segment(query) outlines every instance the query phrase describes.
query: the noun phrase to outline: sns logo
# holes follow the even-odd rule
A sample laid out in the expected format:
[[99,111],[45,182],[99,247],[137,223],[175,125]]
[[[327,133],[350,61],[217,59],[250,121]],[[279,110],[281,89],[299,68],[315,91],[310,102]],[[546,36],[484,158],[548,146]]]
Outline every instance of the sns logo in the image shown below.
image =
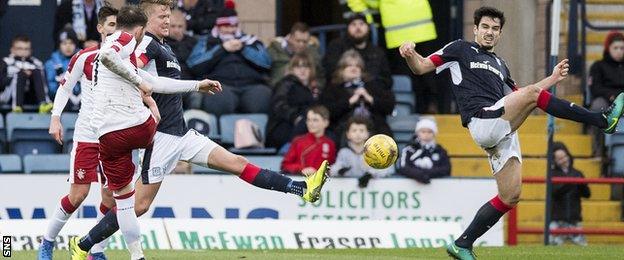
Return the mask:
[[3,236],[2,239],[2,251],[3,257],[11,257],[12,253],[12,249],[11,245],[12,237],[10,236]]

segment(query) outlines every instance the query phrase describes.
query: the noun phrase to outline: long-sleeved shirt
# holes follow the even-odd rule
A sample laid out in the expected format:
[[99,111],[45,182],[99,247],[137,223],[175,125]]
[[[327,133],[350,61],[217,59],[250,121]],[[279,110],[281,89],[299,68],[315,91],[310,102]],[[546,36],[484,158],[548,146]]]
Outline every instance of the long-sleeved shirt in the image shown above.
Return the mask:
[[317,138],[312,133],[307,133],[307,134],[299,136],[293,139],[290,148],[284,157],[280,168],[287,173],[296,174],[301,173],[301,170],[305,168],[310,167],[317,169],[321,164],[323,160],[327,160],[331,164],[335,163],[336,155],[336,149],[333,140],[325,136]]

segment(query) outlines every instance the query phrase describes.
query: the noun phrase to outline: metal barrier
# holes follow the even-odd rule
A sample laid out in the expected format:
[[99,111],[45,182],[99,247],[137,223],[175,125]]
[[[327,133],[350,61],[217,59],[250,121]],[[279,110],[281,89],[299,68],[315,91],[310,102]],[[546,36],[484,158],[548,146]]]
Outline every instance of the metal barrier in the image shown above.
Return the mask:
[[[518,240],[517,239],[518,234],[544,234],[546,229],[540,228],[518,227],[517,207],[514,207],[508,214],[507,237],[507,241],[508,245],[517,245]],[[589,228],[585,227],[583,228],[563,228],[549,229],[547,233],[554,234],[580,234],[603,235],[624,235],[624,229],[613,229]],[[591,184],[624,184],[624,178],[586,178],[564,177],[552,177],[550,181],[554,184],[560,184],[564,183],[573,184],[580,184],[584,183]],[[522,179],[522,183],[529,184],[537,184],[546,183],[546,179],[541,177],[526,177]]]

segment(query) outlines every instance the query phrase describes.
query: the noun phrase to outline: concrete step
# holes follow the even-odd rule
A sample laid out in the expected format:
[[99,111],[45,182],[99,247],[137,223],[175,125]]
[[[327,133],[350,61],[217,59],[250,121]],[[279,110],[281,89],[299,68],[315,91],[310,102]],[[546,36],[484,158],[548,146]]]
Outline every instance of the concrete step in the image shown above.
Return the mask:
[[[612,235],[586,235],[586,238],[589,244],[596,243],[624,243],[624,236]],[[624,229],[624,222],[615,221],[607,222],[587,222],[585,221],[581,223],[583,227],[591,228],[610,229]],[[518,243],[543,243],[543,234],[519,234],[518,237]],[[518,224],[519,227],[542,228],[544,227],[543,221],[539,222],[522,222]]]
[[[490,166],[486,158],[456,158],[451,158],[452,169],[451,172],[452,176],[459,177],[492,177]],[[523,160],[522,167],[523,171],[522,173],[523,177],[545,177],[546,171],[546,159],[540,158],[525,158]],[[600,160],[592,158],[588,159],[584,158],[578,158],[574,160],[574,167],[583,173],[588,178],[595,178],[600,177]]]
[[[620,220],[621,210],[619,201],[600,201],[582,200],[582,216],[584,221],[593,222],[616,222]],[[519,222],[544,221],[544,201],[521,201],[518,205],[518,218]]]
[[[466,128],[461,127],[461,119],[459,115],[434,115],[438,127],[439,133],[461,133],[466,132]],[[531,115],[519,129],[519,133],[526,133],[531,134],[542,133],[546,133],[547,129],[547,115]],[[567,120],[557,119],[555,122],[556,132],[562,134],[582,134],[583,126],[579,123]]]
[[[454,133],[450,134],[440,133],[437,137],[437,142],[443,146],[448,151],[451,156],[469,156],[474,157],[487,156],[483,150],[475,144],[467,130],[462,133]],[[554,139],[565,143],[571,150],[572,155],[576,157],[587,157],[591,156],[592,139],[591,136],[586,135],[564,134],[560,135],[556,134]],[[547,135],[545,134],[520,134],[520,139],[522,154],[524,156],[537,156],[544,157],[547,149]]]

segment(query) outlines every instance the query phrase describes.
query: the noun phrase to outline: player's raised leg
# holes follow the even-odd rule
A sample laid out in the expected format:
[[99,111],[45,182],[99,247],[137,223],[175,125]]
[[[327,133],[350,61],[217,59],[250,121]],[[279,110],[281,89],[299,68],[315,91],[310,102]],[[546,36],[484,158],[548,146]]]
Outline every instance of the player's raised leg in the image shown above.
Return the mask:
[[495,174],[499,194],[483,205],[477,212],[473,220],[461,236],[452,244],[447,247],[447,251],[452,257],[463,260],[476,258],[472,250],[473,242],[487,232],[490,228],[496,224],[501,217],[518,203],[520,197],[522,176],[521,175],[521,164],[517,157],[513,157],[508,160],[500,171]]

